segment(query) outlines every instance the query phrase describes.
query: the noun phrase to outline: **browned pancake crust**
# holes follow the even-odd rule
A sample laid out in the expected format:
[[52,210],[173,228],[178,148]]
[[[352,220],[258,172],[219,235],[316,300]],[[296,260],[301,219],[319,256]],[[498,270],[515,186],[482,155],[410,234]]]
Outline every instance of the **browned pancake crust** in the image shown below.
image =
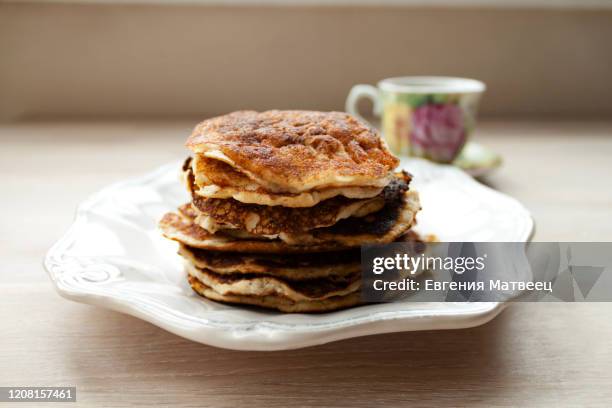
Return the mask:
[[166,237],[180,242],[191,247],[213,250],[225,251],[277,253],[281,252],[294,253],[333,251],[355,247],[367,243],[384,243],[393,241],[407,232],[414,221],[415,210],[409,210],[410,219],[405,220],[401,219],[409,200],[406,184],[392,182],[385,194],[386,205],[380,211],[362,218],[351,217],[341,221],[330,227],[318,228],[307,232],[308,237],[301,242],[299,235],[295,241],[289,244],[279,239],[270,240],[244,239],[233,238],[222,233],[212,234],[195,224],[194,220],[198,215],[189,202],[179,208],[179,213],[167,213],[160,222],[160,228]]
[[409,184],[411,177],[407,172],[402,171],[385,188],[381,194],[386,204],[382,209],[374,213],[358,218],[352,217],[342,220],[331,226],[326,228],[321,228],[310,231],[315,237],[319,237],[325,239],[334,235],[363,235],[382,236],[392,229],[396,224],[403,206],[403,202],[402,197],[409,188]]
[[[202,214],[209,217],[222,228],[245,230],[255,235],[274,235],[282,233],[299,233],[311,230],[315,228],[330,226],[336,223],[342,210],[351,205],[358,211],[369,213],[376,211],[383,207],[385,202],[381,196],[370,199],[357,200],[339,196],[326,200],[312,207],[293,208],[278,206],[267,206],[243,203],[231,198],[227,199],[204,198],[199,196],[193,196],[192,205]],[[256,223],[249,225],[251,219],[255,219]]]
[[198,268],[210,270],[217,273],[226,274],[264,274],[294,280],[335,276],[345,276],[360,271],[360,252],[359,248],[335,252],[326,257],[318,254],[284,254],[280,256],[276,254],[264,254],[232,252],[221,252],[188,247],[181,245],[179,253]]
[[413,223],[416,210],[408,210],[409,219],[402,220],[403,207],[413,205],[408,203],[410,193],[398,185],[389,189],[385,198],[388,202],[383,209],[371,215],[361,218],[352,217],[341,221],[330,227],[320,228],[309,231],[307,239],[303,241],[297,240],[290,244],[279,239],[268,240],[246,239],[239,239],[219,233],[212,234],[195,224],[194,220],[197,214],[190,203],[181,206],[178,213],[166,213],[159,224],[163,234],[168,238],[175,240],[191,247],[222,251],[232,251],[258,253],[296,253],[333,251],[357,247],[362,244],[371,243],[387,243],[395,240],[400,236],[406,233]]
[[[298,207],[311,207],[327,199],[339,196],[355,199],[373,198],[382,192],[383,186],[353,186],[333,187],[311,190],[299,193],[291,193],[285,192],[281,193],[269,191],[227,163],[199,155],[197,163],[190,157],[184,162],[182,176],[189,191],[202,197],[223,199],[232,198],[245,203],[273,206]],[[195,173],[199,177],[194,177]]]
[[[280,240],[255,240],[237,239],[230,237],[226,237],[219,234],[212,234],[208,232],[194,223],[193,218],[185,217],[184,214],[179,214],[170,212],[165,214],[160,221],[159,225],[165,237],[174,240],[191,247],[211,250],[222,251],[257,253],[303,253],[322,252],[347,249],[348,247],[339,243],[329,242],[311,245],[290,245]],[[181,208],[185,210],[191,209],[191,205],[187,204]]]
[[[187,178],[192,187],[192,204],[200,213],[211,218],[215,223],[223,228],[235,228],[247,231],[255,235],[276,235],[282,233],[297,234],[317,228],[327,227],[335,224],[341,211],[351,205],[363,215],[378,211],[388,202],[393,200],[398,201],[396,196],[408,190],[411,177],[407,172],[398,173],[392,181],[379,196],[369,199],[350,199],[343,196],[337,196],[323,201],[312,207],[295,208],[278,206],[268,206],[243,203],[232,198],[228,199],[205,198],[193,193],[193,173],[187,169]],[[255,225],[248,225],[253,218],[257,221]]]
[[[253,185],[254,181],[244,174],[238,171],[230,165],[219,160],[207,158],[203,158],[198,161],[199,165],[196,171],[205,174],[206,178],[213,184],[220,186],[239,187],[247,187]],[[190,166],[188,168],[193,171],[191,167],[192,159],[190,156],[182,167]],[[267,191],[260,187],[256,190],[263,191]]]
[[348,114],[339,112],[289,111],[273,110],[264,112],[240,111],[207,120],[197,126],[185,144],[196,153],[213,149],[219,150],[233,161],[235,165],[282,189],[294,192],[296,184],[305,184],[310,186],[334,184],[337,176],[353,178],[352,185],[364,185],[364,181],[382,179],[399,164],[398,159],[391,154],[377,132]]
[[326,312],[354,306],[360,303],[360,292],[358,291],[345,296],[340,296],[323,299],[300,301],[293,301],[287,298],[280,296],[254,296],[232,295],[223,295],[216,292],[194,277],[189,276],[188,279],[191,286],[196,293],[211,300],[227,303],[257,306],[271,309],[275,309],[287,313],[307,313]]
[[[360,280],[360,272],[344,276],[334,276],[301,280],[292,280],[275,277],[265,274],[219,274],[206,269],[200,269],[201,273],[205,274],[208,278],[217,283],[224,284],[229,284],[261,278],[269,278],[285,284],[295,291],[306,297],[314,299],[318,298],[322,298],[331,293],[347,288],[352,284]],[[232,293],[236,295],[241,293]]]

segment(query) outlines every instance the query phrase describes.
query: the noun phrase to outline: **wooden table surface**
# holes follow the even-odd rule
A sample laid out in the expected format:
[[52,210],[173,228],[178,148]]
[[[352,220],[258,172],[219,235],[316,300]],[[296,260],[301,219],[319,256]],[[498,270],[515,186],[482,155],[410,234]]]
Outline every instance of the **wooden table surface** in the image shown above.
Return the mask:
[[[2,194],[0,220],[0,317],[3,323],[0,335],[0,386],[33,386],[76,385],[79,406],[211,406],[228,407],[345,406],[356,407],[417,405],[422,406],[612,406],[612,304],[515,304],[487,325],[471,329],[389,334],[358,338],[305,349],[279,352],[241,352],[218,349],[187,341],[135,318],[62,299],[54,291],[41,265],[45,251],[69,227],[75,206],[93,192],[110,183],[138,174],[187,154],[181,145],[193,122],[41,123],[0,125],[0,179]],[[489,185],[518,198],[531,210],[537,223],[535,241],[592,241],[612,239],[612,123],[491,122],[480,125],[476,138],[504,155],[505,165],[485,181]]]

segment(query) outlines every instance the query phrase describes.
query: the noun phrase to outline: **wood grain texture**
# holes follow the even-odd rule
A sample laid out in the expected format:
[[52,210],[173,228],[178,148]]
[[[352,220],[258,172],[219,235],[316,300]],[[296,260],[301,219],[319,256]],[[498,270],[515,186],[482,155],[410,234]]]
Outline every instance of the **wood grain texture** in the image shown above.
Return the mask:
[[[69,225],[76,205],[90,194],[109,183],[144,172],[168,161],[181,158],[186,152],[181,145],[192,123],[126,123],[29,124],[0,126],[0,181],[2,188],[0,223],[0,316],[3,322],[0,334],[0,385],[77,385],[78,406],[207,406],[226,407],[347,406],[356,407],[417,405],[422,406],[609,406],[612,401],[612,347],[612,304],[515,304],[488,325],[466,330],[388,334],[348,340],[301,350],[277,352],[240,352],[217,349],[190,342],[134,318],[98,308],[66,301],[55,294],[40,264],[44,253]],[[504,154],[506,164],[485,182],[520,199],[533,213],[537,224],[536,240],[609,240],[612,236],[612,191],[608,177],[612,172],[612,124],[484,123],[479,129],[479,139]]]

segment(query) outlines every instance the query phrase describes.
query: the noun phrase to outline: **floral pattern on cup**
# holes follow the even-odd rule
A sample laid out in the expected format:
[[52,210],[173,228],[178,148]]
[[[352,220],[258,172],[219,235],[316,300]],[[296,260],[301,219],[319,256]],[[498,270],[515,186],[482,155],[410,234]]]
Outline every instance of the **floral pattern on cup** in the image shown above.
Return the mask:
[[431,160],[439,162],[451,162],[458,154],[465,143],[467,133],[464,125],[463,112],[459,106],[452,104],[426,104],[414,109],[412,117],[412,127],[409,138],[412,154],[417,156],[429,158]]
[[429,94],[419,95],[387,94],[382,97],[383,104],[382,127],[383,134],[390,148],[397,154],[423,157],[441,163],[451,163],[460,153],[475,125],[475,113],[478,103],[479,95],[467,94]]
[[442,163],[451,163],[459,156],[475,126],[479,101],[486,87],[482,82],[473,79],[445,77],[420,76],[422,77],[399,77],[383,79],[376,87],[365,84],[355,85],[350,91],[346,101],[346,111],[366,121],[358,112],[357,103],[360,98],[369,98],[374,104],[374,114],[381,117],[382,133],[390,148],[398,155],[418,156]]

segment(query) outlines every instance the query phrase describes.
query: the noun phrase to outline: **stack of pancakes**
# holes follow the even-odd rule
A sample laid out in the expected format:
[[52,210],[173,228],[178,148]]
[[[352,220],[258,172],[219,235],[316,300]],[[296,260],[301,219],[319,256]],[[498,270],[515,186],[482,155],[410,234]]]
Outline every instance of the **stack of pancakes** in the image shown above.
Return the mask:
[[417,192],[409,190],[410,175],[404,172],[393,173],[398,162],[375,131],[348,114],[336,112],[274,111],[261,112],[241,111],[204,121],[198,125],[186,143],[193,153],[183,166],[183,180],[193,200],[161,218],[160,225],[165,236],[181,243],[179,252],[186,260],[189,283],[198,294],[210,299],[224,302],[256,305],[288,312],[310,312],[331,310],[358,304],[360,295],[360,245],[412,239],[411,227],[420,208]]

